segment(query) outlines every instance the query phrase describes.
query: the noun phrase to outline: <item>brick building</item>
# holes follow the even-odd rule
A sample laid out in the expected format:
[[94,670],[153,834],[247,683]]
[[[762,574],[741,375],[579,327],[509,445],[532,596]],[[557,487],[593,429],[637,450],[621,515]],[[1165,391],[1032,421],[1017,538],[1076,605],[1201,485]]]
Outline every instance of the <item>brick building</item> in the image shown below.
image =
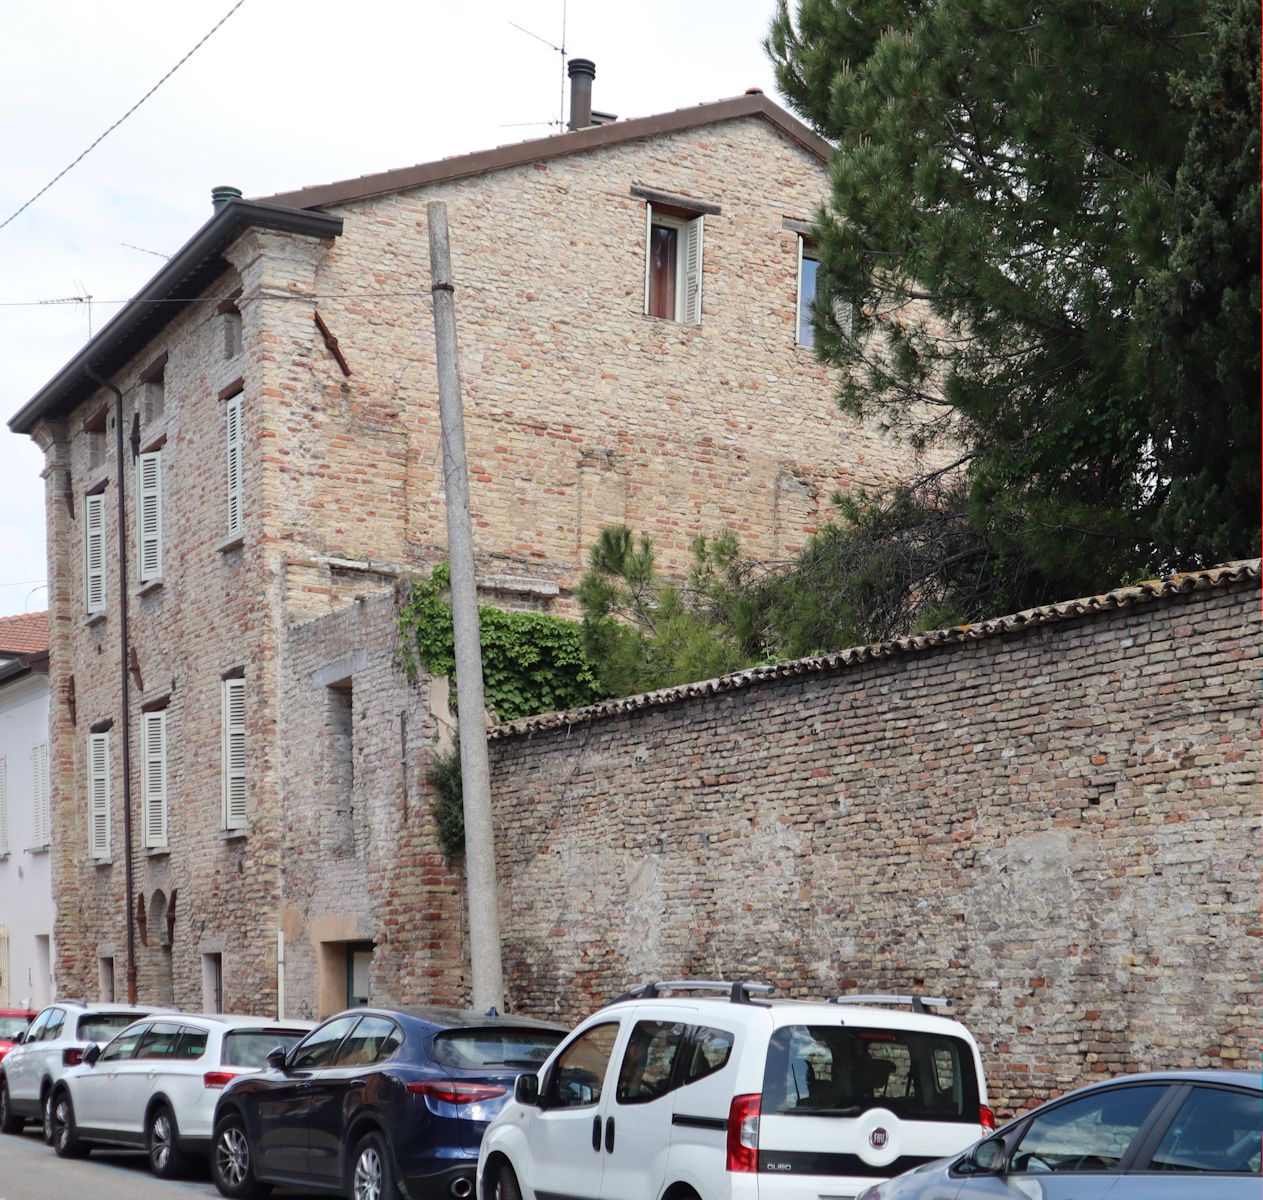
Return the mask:
[[833,491],[880,486],[912,470],[911,452],[836,410],[831,379],[802,342],[815,271],[806,224],[827,193],[827,144],[759,93],[653,117],[583,127],[544,139],[253,202],[221,189],[213,216],[111,322],[9,422],[44,449],[52,632],[50,736],[59,987],[71,993],[120,993],[131,961],[142,997],[193,1006],[324,1014],[354,997],[456,1001],[463,993],[461,884],[438,853],[422,771],[437,730],[435,706],[398,677],[388,623],[368,618],[399,577],[445,556],[425,204],[439,198],[449,205],[480,588],[499,602],[562,610],[600,527],[621,520],[652,536],[668,569],[683,567],[692,536],[732,528],[753,556],[787,557],[819,523]]

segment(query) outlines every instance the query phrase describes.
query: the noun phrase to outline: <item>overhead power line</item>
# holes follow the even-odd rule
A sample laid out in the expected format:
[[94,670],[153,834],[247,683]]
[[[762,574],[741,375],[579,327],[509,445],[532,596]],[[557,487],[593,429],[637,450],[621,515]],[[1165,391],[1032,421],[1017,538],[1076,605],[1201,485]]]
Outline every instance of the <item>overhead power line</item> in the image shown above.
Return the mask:
[[140,107],[241,7],[245,0],[237,0],[231,9],[169,70],[129,109],[100,135],[67,166],[34,195],[0,224],[0,231],[34,203],[80,162],[110,134],[129,118]]

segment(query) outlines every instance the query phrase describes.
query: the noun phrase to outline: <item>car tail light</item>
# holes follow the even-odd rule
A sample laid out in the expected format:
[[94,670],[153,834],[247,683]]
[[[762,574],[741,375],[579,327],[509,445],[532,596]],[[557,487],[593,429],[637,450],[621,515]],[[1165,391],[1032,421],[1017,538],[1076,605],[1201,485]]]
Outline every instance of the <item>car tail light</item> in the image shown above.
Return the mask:
[[203,1079],[204,1086],[209,1089],[216,1089],[223,1088],[231,1080],[237,1076],[238,1072],[220,1071],[211,1071],[204,1073]]
[[979,1121],[982,1128],[989,1131],[993,1131],[996,1127],[996,1122],[995,1115],[992,1109],[986,1105],[979,1105]]
[[726,1169],[731,1172],[753,1173],[757,1171],[757,1156],[761,1098],[758,1094],[736,1095],[731,1102],[727,1126],[727,1146]]
[[64,1066],[69,1067],[80,1065],[83,1060],[83,1052],[82,1048],[76,1047],[68,1047],[63,1050],[62,1060]]
[[492,1099],[506,1094],[508,1089],[498,1085],[425,1081],[408,1083],[406,1087],[409,1092],[424,1095],[430,1098],[458,1106],[465,1104]]

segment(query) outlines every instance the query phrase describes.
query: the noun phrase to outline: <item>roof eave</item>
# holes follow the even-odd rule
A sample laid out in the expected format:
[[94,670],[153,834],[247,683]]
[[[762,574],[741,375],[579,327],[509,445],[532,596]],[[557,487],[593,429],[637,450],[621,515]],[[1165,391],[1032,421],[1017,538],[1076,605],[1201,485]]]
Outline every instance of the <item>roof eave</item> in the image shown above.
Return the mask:
[[13,433],[29,433],[39,419],[59,413],[68,399],[85,387],[85,371],[89,366],[105,375],[117,367],[118,349],[137,331],[160,303],[170,310],[169,317],[160,320],[149,336],[153,336],[183,309],[166,301],[191,298],[177,295],[181,284],[193,273],[221,255],[231,241],[247,228],[257,227],[321,238],[340,236],[343,224],[340,218],[270,203],[233,199],[220,208],[98,334],[7,423]]

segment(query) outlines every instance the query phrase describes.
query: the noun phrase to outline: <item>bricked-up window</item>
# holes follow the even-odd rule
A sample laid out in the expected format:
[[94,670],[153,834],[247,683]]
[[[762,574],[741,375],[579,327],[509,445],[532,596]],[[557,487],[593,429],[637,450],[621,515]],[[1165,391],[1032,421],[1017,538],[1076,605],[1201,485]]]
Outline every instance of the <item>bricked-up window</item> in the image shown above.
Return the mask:
[[141,395],[141,406],[144,424],[150,425],[162,420],[165,410],[165,387],[162,375],[160,372],[156,377],[148,380],[140,385]]
[[139,577],[142,584],[161,578],[163,563],[162,495],[162,457],[160,449],[138,455],[137,461],[137,509],[139,552]]
[[47,742],[32,747],[33,804],[33,850],[49,847],[51,835],[49,761]]
[[646,202],[645,313],[650,316],[692,324],[700,323],[702,296],[702,261],[704,217],[664,211],[650,202]]
[[109,859],[111,849],[111,775],[110,732],[90,733],[88,742],[89,820],[89,856],[95,860]]
[[223,828],[229,830],[244,830],[247,823],[246,794],[246,764],[245,681],[242,677],[222,680],[222,814]]
[[202,953],[203,1012],[218,1013],[223,1010],[223,965],[221,952]]
[[798,239],[799,257],[798,275],[797,334],[797,344],[806,347],[814,347],[814,328],[812,322],[812,313],[817,294],[818,256],[814,244],[800,235]]
[[108,1003],[115,1002],[115,981],[114,960],[112,956],[100,956],[99,961],[99,983],[100,1001]]
[[243,485],[243,460],[242,395],[239,393],[226,400],[225,406],[227,531],[230,538],[238,536],[243,532],[244,522]]
[[103,404],[86,420],[83,427],[87,448],[89,469],[95,469],[101,465],[105,457],[105,443],[108,421],[108,407]]
[[85,610],[89,616],[104,613],[106,606],[106,497],[102,491],[85,497],[84,514],[84,574]]
[[143,763],[142,788],[143,832],[145,847],[151,849],[166,848],[168,840],[167,760],[166,710],[142,713]]
[[333,786],[332,834],[330,848],[334,854],[347,855],[354,852],[354,731],[353,727],[354,697],[352,681],[348,679],[327,688],[327,718],[326,723],[329,753],[329,777]]
[[0,857],[8,856],[9,850],[7,776],[7,764],[5,756],[0,756]]

